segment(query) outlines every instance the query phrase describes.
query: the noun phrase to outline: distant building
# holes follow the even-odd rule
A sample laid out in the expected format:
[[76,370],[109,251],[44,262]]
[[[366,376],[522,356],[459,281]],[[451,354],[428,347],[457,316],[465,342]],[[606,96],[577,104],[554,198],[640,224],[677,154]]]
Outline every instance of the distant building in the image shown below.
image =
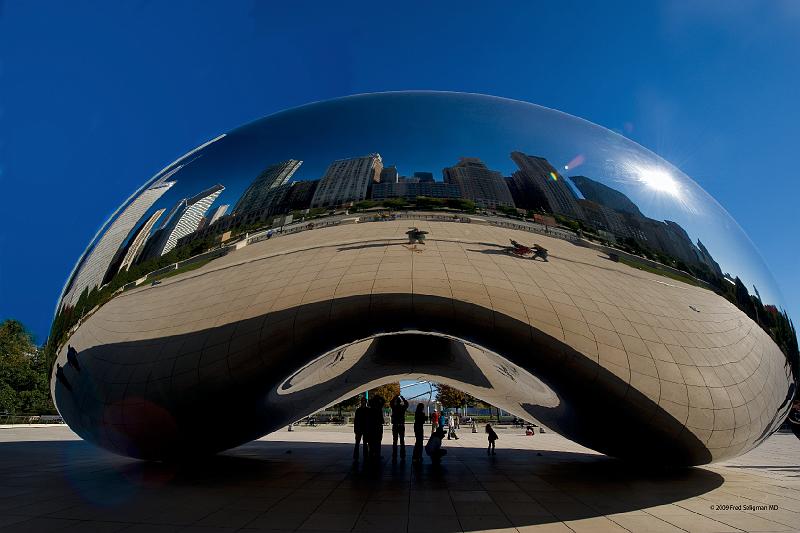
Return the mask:
[[289,181],[292,176],[302,164],[302,161],[291,159],[271,166],[262,171],[244,192],[237,202],[232,213],[239,214],[261,209],[265,200],[272,190],[285,184]]
[[209,219],[207,225],[213,224],[222,217],[226,214],[230,204],[223,204],[215,209],[212,215]]
[[379,183],[397,183],[398,179],[398,172],[395,165],[385,167],[381,170],[379,179]]
[[598,230],[606,231],[612,234],[617,238],[622,238],[631,237],[632,235],[622,215],[615,211],[593,201],[584,199],[577,200],[584,214],[584,221],[590,226]]
[[225,188],[220,183],[210,188],[205,190],[190,198],[180,200],[173,208],[168,215],[165,222],[161,227],[158,233],[158,240],[155,241],[151,257],[163,256],[176,246],[179,239],[197,230],[201,219],[212,204]]
[[259,225],[265,222],[274,215],[288,210],[288,204],[287,200],[294,184],[286,183],[270,190],[261,203],[259,208],[250,210],[236,215],[235,226],[241,226],[243,225],[248,226]]
[[256,225],[265,224],[276,215],[296,210],[301,211],[308,209],[312,199],[319,180],[305,180],[293,182],[274,188],[266,198],[262,209],[248,212],[241,215],[226,215],[198,230],[179,239],[178,245],[182,246],[191,242],[213,236],[219,236],[233,228],[245,225]]
[[313,197],[319,184],[319,180],[304,180],[302,181],[296,181],[291,183],[291,188],[286,199],[287,207],[286,211],[303,210],[310,209]]
[[[577,197],[563,177],[558,172],[545,158],[528,155],[514,150],[511,154],[512,159],[520,169],[511,176],[519,190],[529,204],[537,204],[543,201],[547,203],[548,210],[554,213],[580,220],[584,219],[584,215],[577,201]],[[523,206],[532,210],[538,207],[534,205]]]
[[630,214],[635,216],[644,217],[637,205],[624,194],[595,180],[589,178],[585,176],[571,176],[570,179],[585,198],[616,211]]
[[423,172],[419,171],[414,173],[414,177],[417,178],[420,183],[429,183],[435,182],[434,178],[433,173],[429,172]]
[[402,198],[411,201],[420,196],[443,199],[458,198],[462,197],[460,187],[454,183],[432,182],[409,182],[390,183],[382,183],[373,185],[372,190],[372,199],[377,201],[395,198]]
[[311,207],[333,207],[363,200],[367,197],[369,186],[374,183],[378,183],[383,169],[383,162],[380,154],[375,153],[367,156],[338,160],[331,163],[318,185],[311,203]]
[[165,194],[176,182],[163,180],[175,173],[171,172],[143,191],[126,206],[118,215],[84,258],[74,273],[65,290],[63,302],[69,305],[74,305],[85,289],[91,290],[101,284],[112,262],[131,231],[153,204]]
[[158,220],[166,210],[163,208],[156,211],[142,226],[130,242],[126,253],[119,267],[119,271],[127,271],[130,267],[138,258],[143,250],[153,228]]
[[460,188],[462,197],[471,200],[481,207],[486,208],[496,208],[500,206],[514,207],[514,201],[501,173],[490,169],[478,158],[464,157],[454,166],[443,169],[443,174],[445,183],[456,185]]
[[719,264],[713,258],[702,242],[698,239],[697,243],[698,255],[701,262],[707,266],[708,266],[712,273],[721,278],[723,275]]

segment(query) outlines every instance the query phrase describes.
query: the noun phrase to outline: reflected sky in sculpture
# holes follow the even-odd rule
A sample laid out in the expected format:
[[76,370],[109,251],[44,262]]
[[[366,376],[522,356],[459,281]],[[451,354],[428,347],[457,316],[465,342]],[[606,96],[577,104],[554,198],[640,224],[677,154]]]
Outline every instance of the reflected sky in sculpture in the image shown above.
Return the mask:
[[[518,169],[508,155],[515,150],[545,158],[565,176],[584,175],[627,195],[648,218],[675,221],[686,230],[693,241],[700,239],[724,271],[741,278],[750,291],[755,284],[765,303],[782,305],[781,297],[764,262],[740,227],[715,200],[677,168],[622,136],[578,118],[527,103],[492,97],[451,93],[413,92],[364,95],[311,104],[274,115],[239,128],[179,160],[184,166],[169,178],[177,183],[150,209],[169,208],[179,199],[192,196],[204,188],[220,182],[226,187],[213,205],[234,204],[255,177],[268,166],[291,158],[304,161],[293,177],[297,180],[319,179],[333,160],[380,152],[385,165],[396,165],[400,176],[420,171],[432,172],[436,180],[441,180],[441,169],[455,164],[460,157],[479,157],[488,168],[509,176]],[[175,164],[164,171],[174,170]]]

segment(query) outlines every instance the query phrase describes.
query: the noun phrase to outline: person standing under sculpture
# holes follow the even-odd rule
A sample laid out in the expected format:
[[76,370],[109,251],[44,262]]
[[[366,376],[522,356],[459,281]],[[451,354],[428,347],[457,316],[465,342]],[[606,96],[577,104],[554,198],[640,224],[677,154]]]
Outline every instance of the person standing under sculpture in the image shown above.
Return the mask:
[[368,442],[369,438],[367,432],[369,423],[370,411],[366,400],[363,396],[360,401],[360,406],[356,409],[354,417],[354,424],[355,444],[353,454],[353,461],[359,461],[359,449],[363,439],[363,454],[366,460],[368,456]]
[[384,421],[383,408],[385,401],[381,396],[375,395],[369,400],[370,408],[369,426],[367,430],[369,434],[369,450],[370,456],[374,459],[380,459],[380,455]]
[[456,424],[455,420],[454,415],[450,414],[448,418],[448,432],[447,436],[448,440],[453,439],[458,440],[458,437],[456,433]]
[[392,443],[393,441],[392,455],[393,459],[397,457],[397,450],[398,438],[400,441],[401,460],[405,460],[406,455],[405,448],[405,415],[409,405],[408,401],[401,395],[398,394],[390,403],[391,411],[392,435]]
[[416,463],[422,463],[422,453],[424,445],[424,425],[427,419],[427,417],[424,411],[424,406],[422,403],[418,403],[415,413],[414,426],[415,444],[412,457],[412,461]]
[[485,431],[488,437],[488,443],[487,454],[495,455],[495,442],[499,438],[496,432],[492,428],[491,424],[487,423],[485,427]]
[[438,424],[439,416],[440,416],[438,411],[434,410],[430,417],[432,426],[432,434],[436,432]]

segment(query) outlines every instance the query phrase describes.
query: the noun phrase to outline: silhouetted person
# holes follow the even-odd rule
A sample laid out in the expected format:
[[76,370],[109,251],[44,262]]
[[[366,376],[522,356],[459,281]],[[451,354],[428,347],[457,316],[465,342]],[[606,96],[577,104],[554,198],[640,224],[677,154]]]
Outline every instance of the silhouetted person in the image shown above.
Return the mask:
[[78,353],[75,348],[68,344],[67,358],[68,362],[78,371],[80,371],[80,365],[78,359]]
[[414,422],[414,426],[415,444],[412,459],[413,461],[418,463],[422,461],[422,453],[424,445],[424,425],[427,419],[427,417],[424,411],[424,405],[420,403],[416,407]]
[[393,444],[392,453],[393,458],[397,456],[397,450],[398,438],[400,441],[401,459],[405,459],[406,454],[405,449],[405,415],[409,405],[408,401],[401,395],[397,395],[390,403],[391,411],[392,435]]
[[499,438],[497,434],[493,429],[491,425],[487,423],[485,427],[485,431],[488,437],[488,443],[487,454],[495,455],[495,442]]
[[67,379],[62,366],[57,364],[56,367],[56,377],[59,382],[61,382],[64,387],[71,392],[73,388]]
[[362,397],[360,402],[360,406],[356,409],[354,417],[354,425],[355,443],[353,453],[353,459],[358,462],[359,456],[359,448],[363,439],[363,453],[365,458],[368,457],[368,438],[366,434],[369,423],[370,410],[367,404],[367,400]]
[[425,450],[427,454],[431,459],[432,463],[439,464],[443,456],[447,454],[447,450],[442,449],[442,440],[444,436],[444,431],[440,428],[438,428],[429,439],[427,444],[425,446]]
[[380,459],[381,444],[383,433],[383,425],[384,421],[383,412],[383,408],[385,401],[381,396],[375,395],[369,402],[369,423],[367,431],[369,438],[368,444],[370,456],[375,459]]

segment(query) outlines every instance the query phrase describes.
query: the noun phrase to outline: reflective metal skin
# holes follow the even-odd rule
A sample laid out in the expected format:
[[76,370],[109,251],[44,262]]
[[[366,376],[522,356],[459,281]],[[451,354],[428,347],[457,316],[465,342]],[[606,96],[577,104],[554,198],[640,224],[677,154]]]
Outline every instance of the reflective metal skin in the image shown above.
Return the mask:
[[729,215],[687,176],[650,152],[619,135],[576,118],[529,104],[479,95],[419,92],[355,96],[301,107],[259,120],[211,141],[163,169],[125,203],[102,228],[73,271],[61,297],[51,335],[60,342],[50,387],[63,419],[83,438],[120,454],[149,459],[172,459],[224,450],[259,437],[375,385],[400,379],[426,379],[447,383],[525,419],[536,421],[592,449],[623,458],[684,465],[702,464],[741,454],[762,442],[784,421],[795,394],[796,337],[780,307],[780,296],[757,253]]

